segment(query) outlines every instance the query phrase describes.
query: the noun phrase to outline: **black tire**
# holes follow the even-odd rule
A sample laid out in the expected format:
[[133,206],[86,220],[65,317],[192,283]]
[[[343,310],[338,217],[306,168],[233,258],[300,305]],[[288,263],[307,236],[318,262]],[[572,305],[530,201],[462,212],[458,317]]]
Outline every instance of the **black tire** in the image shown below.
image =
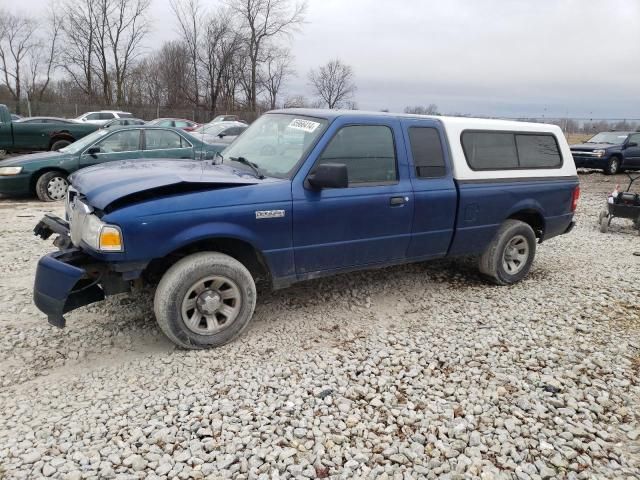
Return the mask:
[[603,210],[599,212],[598,221],[599,224],[601,222],[603,218],[608,217],[608,211],[604,210]]
[[600,232],[603,233],[607,233],[609,226],[609,221],[610,221],[609,217],[603,217],[600,219],[599,228]]
[[67,140],[62,139],[54,142],[51,146],[50,150],[52,151],[56,151],[69,145],[74,142]]
[[[215,252],[201,252],[185,257],[172,266],[164,275],[158,285],[154,299],[154,312],[159,326],[166,336],[177,345],[186,349],[201,349],[221,346],[238,337],[248,325],[253,315],[257,295],[254,279],[245,266],[230,256]],[[204,333],[193,330],[198,328],[207,329],[209,322],[198,306],[202,296],[215,291],[221,308],[226,301],[221,294],[229,290],[217,290],[213,283],[190,300],[195,304],[191,310],[193,319],[198,315],[197,325],[188,326],[183,313],[185,302],[189,301],[189,294],[193,292],[194,286],[200,282],[206,283],[206,278],[226,278],[234,288],[239,305],[235,304],[231,308],[236,309],[237,313],[229,326],[222,326],[214,333]],[[217,318],[216,325],[218,325],[220,313],[216,311],[213,315]],[[237,299],[228,299],[234,302]]]
[[504,222],[487,248],[480,258],[479,269],[489,280],[498,285],[508,285],[516,283],[524,278],[528,273],[535,256],[536,246],[536,238],[533,229],[527,224],[521,221],[509,219]]
[[614,175],[620,172],[621,170],[620,165],[621,167],[621,162],[619,157],[613,156],[609,161],[607,167],[604,171],[605,175]]
[[44,173],[38,177],[35,187],[35,192],[37,196],[41,201],[48,202],[60,201],[64,200],[68,186],[67,176],[64,172],[58,171],[50,171]]

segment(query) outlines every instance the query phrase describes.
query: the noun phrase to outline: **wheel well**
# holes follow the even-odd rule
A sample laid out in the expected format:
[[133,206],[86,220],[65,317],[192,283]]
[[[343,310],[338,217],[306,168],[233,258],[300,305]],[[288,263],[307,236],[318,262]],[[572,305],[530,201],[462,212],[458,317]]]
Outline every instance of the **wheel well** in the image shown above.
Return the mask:
[[172,252],[163,258],[152,260],[145,271],[145,277],[153,283],[157,283],[167,270],[175,263],[179,260],[191,254],[206,251],[214,251],[228,255],[237,260],[241,263],[248,269],[257,285],[269,287],[271,284],[271,275],[266,261],[262,253],[247,242],[232,238],[214,238],[195,242]]
[[540,213],[535,210],[528,209],[519,211],[509,216],[509,220],[510,219],[518,220],[528,224],[534,231],[535,234],[538,239],[542,239],[544,235],[544,231],[545,227],[544,219]]
[[48,172],[55,171],[63,173],[66,177],[69,173],[63,169],[54,167],[46,167],[37,171],[31,175],[30,186],[30,192],[35,193],[36,184],[39,178],[44,174]]
[[50,141],[49,144],[49,150],[50,150],[54,143],[60,140],[66,140],[71,142],[71,143],[75,142],[75,139],[70,133],[66,132],[59,132],[52,136]]

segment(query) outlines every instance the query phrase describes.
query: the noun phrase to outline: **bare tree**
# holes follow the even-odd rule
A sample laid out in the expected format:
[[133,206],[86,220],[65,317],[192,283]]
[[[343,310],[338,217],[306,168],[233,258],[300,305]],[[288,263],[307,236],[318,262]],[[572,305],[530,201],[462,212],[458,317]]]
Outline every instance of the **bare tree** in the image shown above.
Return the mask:
[[306,9],[306,2],[291,4],[290,0],[227,0],[230,7],[240,20],[248,59],[248,93],[247,103],[249,108],[255,111],[257,103],[259,63],[263,60],[262,54],[266,44],[270,40],[282,35],[290,34],[303,23]]
[[287,77],[293,74],[292,63],[292,58],[289,49],[285,48],[272,47],[267,53],[266,58],[260,76],[260,82],[264,89],[267,93],[270,107],[272,109],[276,109],[277,97]]
[[206,85],[209,108],[214,116],[218,107],[218,100],[224,94],[225,84],[225,78],[233,74],[233,64],[236,58],[241,55],[242,46],[240,37],[233,27],[233,22],[229,12],[223,11],[222,13],[211,17],[206,26],[204,40],[200,55],[200,61],[202,65],[202,69],[205,73],[204,81]]
[[418,105],[419,106],[414,106],[410,107],[410,106],[405,107],[404,112],[409,114],[430,115],[438,115],[438,108],[436,104],[429,104],[427,107]]
[[116,103],[122,105],[125,101],[125,86],[130,67],[140,54],[141,43],[148,30],[145,15],[150,5],[150,0],[106,0],[112,2],[114,8],[111,14],[107,18],[109,44],[113,66],[113,74],[114,78]]
[[45,94],[51,82],[52,75],[57,66],[59,59],[59,41],[61,33],[61,19],[56,12],[55,6],[51,6],[48,18],[48,23],[43,40],[39,42],[31,57],[30,64],[30,78],[28,88],[30,97],[42,101]]
[[95,95],[94,72],[94,55],[96,42],[95,38],[96,34],[94,9],[96,8],[94,0],[67,0],[64,6],[65,15],[62,23],[62,27],[64,48],[61,53],[61,66],[90,102]]
[[339,59],[335,59],[320,67],[317,71],[312,69],[308,75],[309,82],[313,89],[315,94],[324,102],[329,109],[339,108],[343,102],[351,99],[354,95],[357,89],[354,80],[354,75],[351,66],[342,63]]
[[200,101],[200,97],[199,50],[203,28],[201,24],[201,20],[204,16],[203,10],[200,4],[199,0],[170,0],[171,7],[178,21],[179,29],[182,39],[187,50],[191,65],[192,84],[193,86],[192,95],[188,94],[192,103],[197,106]]
[[23,82],[22,73],[26,66],[27,60],[38,44],[36,36],[37,23],[32,19],[5,11],[0,11],[0,72],[3,77],[3,83],[17,103],[16,112],[20,114],[20,100],[22,96],[22,86]]

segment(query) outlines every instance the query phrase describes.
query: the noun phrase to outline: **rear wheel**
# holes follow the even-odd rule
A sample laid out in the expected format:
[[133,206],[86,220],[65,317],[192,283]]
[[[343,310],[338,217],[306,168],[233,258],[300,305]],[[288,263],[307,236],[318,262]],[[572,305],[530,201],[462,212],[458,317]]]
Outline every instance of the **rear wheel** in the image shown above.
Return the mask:
[[620,170],[620,160],[619,158],[614,156],[609,161],[607,167],[604,172],[605,174],[609,175],[613,175],[617,174]]
[[50,202],[64,200],[68,187],[68,182],[65,173],[58,171],[50,171],[43,174],[36,180],[35,192],[37,196],[41,201]]
[[56,140],[51,146],[51,151],[56,151],[69,145],[72,143],[70,140]]
[[158,324],[167,337],[179,346],[189,349],[200,349],[224,345],[239,336],[249,323],[253,315],[257,296],[254,280],[246,267],[233,258],[220,253],[210,252],[202,252],[185,257],[170,268],[162,278],[155,293],[154,310]]
[[526,223],[516,220],[507,220],[502,225],[480,259],[479,266],[480,271],[494,283],[501,285],[508,285],[518,282],[528,274],[535,256],[536,246],[536,238],[533,229]]

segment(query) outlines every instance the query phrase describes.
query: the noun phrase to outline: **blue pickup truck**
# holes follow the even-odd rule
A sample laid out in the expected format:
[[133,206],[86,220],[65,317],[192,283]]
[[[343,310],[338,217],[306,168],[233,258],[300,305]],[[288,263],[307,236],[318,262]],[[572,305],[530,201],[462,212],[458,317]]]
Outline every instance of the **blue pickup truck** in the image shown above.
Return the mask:
[[40,259],[35,280],[34,301],[54,326],[65,326],[64,313],[145,284],[156,285],[154,308],[158,324],[167,337],[183,348],[203,348],[222,345],[238,336],[249,323],[257,300],[257,285],[277,290],[296,282],[344,272],[454,256],[477,256],[481,273],[498,285],[510,285],[528,275],[538,243],[571,230],[579,192],[575,166],[563,134],[556,126],[491,120],[308,109],[269,111],[250,126],[234,143],[211,161],[159,160],[114,162],[84,169],[73,175],[66,202],[66,219],[46,215],[34,229],[44,240],[57,233],[54,244],[60,249]]

